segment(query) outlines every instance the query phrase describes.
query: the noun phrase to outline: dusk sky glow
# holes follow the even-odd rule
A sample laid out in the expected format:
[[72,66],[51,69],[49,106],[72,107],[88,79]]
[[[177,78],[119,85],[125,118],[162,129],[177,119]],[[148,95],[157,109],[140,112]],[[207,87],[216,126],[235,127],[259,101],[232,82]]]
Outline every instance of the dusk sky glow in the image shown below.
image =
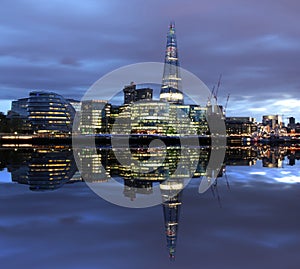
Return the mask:
[[[246,2],[235,0],[167,1],[155,0],[142,2],[137,0],[122,1],[118,0],[39,1],[1,0],[0,19],[0,110],[6,112],[9,102],[14,99],[26,97],[31,90],[50,90],[70,98],[81,98],[85,92],[94,82],[107,73],[122,66],[141,62],[163,62],[168,23],[174,20],[176,25],[179,55],[181,66],[196,75],[210,88],[217,83],[218,77],[222,73],[222,82],[219,93],[220,104],[225,103],[228,92],[231,94],[227,110],[228,116],[254,116],[260,121],[263,114],[283,114],[285,118],[293,115],[300,122],[299,104],[300,100],[300,38],[299,23],[300,2],[295,0],[255,0]],[[135,80],[128,77],[128,83]]]

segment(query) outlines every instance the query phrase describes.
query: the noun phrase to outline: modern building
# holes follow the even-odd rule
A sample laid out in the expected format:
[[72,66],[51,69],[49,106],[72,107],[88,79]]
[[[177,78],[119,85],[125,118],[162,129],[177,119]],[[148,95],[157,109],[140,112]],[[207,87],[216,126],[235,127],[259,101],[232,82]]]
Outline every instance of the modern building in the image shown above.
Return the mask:
[[152,100],[153,96],[153,89],[149,88],[145,88],[137,89],[137,85],[132,82],[131,83],[131,84],[127,86],[125,86],[123,90],[124,94],[124,104],[130,104],[138,101],[147,100]]
[[28,99],[30,98],[21,98],[19,99],[11,102],[11,108],[10,112],[11,111],[15,113],[21,115],[19,116],[27,117],[28,115],[27,106],[28,108]]
[[76,113],[79,112],[80,112],[81,108],[81,101],[73,99],[66,99],[72,106],[76,112]]
[[67,100],[62,96],[52,92],[34,91],[30,93],[28,101],[28,118],[32,128],[33,132],[40,134],[54,134],[71,133],[72,129],[73,120],[75,115],[75,110]]
[[13,103],[11,105],[11,110],[8,111],[7,118],[10,131],[10,132],[25,133],[31,133],[31,125],[28,119],[28,109],[27,111],[28,103],[28,99],[30,98],[22,98],[11,102]]
[[182,87],[179,63],[178,56],[177,42],[175,30],[175,24],[171,22],[167,36],[167,41],[165,57],[164,64],[165,62],[161,89],[160,96],[160,101],[166,101],[172,103],[179,104],[183,104],[184,98],[182,91]]
[[271,130],[273,130],[277,128],[282,128],[283,126],[283,120],[281,115],[264,115],[262,118],[262,124],[265,126],[269,126]]
[[110,121],[111,105],[105,100],[84,100],[81,105],[80,126],[80,132],[83,134],[87,134],[108,133],[109,131],[110,125]]
[[257,131],[258,131],[258,125],[255,119],[256,118],[248,117],[226,117],[225,124],[226,122],[226,129],[227,135],[250,136]]

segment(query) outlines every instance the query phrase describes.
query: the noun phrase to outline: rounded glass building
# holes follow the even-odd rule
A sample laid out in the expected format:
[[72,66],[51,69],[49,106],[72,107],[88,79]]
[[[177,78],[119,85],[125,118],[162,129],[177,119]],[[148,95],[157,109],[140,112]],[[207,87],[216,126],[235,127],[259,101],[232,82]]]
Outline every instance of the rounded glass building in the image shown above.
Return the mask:
[[34,132],[42,134],[69,133],[72,131],[72,125],[75,113],[75,111],[71,104],[62,96],[52,92],[45,92],[35,91],[30,93],[28,101],[28,115],[32,130]]

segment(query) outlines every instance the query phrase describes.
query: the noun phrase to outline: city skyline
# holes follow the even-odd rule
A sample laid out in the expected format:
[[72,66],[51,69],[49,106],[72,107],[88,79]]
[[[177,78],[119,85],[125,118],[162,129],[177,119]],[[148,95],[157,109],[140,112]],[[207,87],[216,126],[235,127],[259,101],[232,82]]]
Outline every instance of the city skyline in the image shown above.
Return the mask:
[[[153,1],[141,7],[135,0],[125,4],[121,1],[107,2],[86,1],[73,3],[69,2],[60,3],[61,11],[56,9],[58,2],[44,3],[30,2],[26,4],[16,0],[14,7],[10,1],[3,1],[1,13],[1,27],[0,32],[3,38],[0,44],[1,60],[0,71],[0,111],[6,110],[10,101],[26,96],[32,90],[49,90],[65,96],[80,99],[89,86],[106,73],[122,66],[139,62],[154,61],[163,62],[163,51],[165,47],[166,25],[173,20],[177,23],[178,48],[182,67],[192,72],[205,82],[210,89],[216,84],[219,74],[223,74],[219,97],[219,104],[225,103],[227,94],[231,93],[227,111],[228,116],[251,116],[260,119],[263,114],[282,114],[286,117],[293,116],[299,121],[299,82],[298,78],[300,42],[296,23],[299,5],[296,1],[250,2],[245,7],[236,1],[192,2],[183,8],[179,1],[172,1],[172,5],[159,1]],[[156,19],[146,15],[154,11],[158,15]],[[263,10],[267,10],[270,15],[266,16]]]

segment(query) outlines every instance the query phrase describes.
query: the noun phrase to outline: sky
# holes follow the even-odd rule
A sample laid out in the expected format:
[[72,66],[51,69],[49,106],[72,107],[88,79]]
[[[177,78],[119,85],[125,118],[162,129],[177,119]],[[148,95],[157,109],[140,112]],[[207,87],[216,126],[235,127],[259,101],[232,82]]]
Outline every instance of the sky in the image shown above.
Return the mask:
[[[179,55],[181,66],[196,75],[210,88],[217,83],[219,75],[223,74],[218,101],[224,104],[228,93],[230,94],[227,110],[228,116],[251,116],[261,120],[261,116],[267,114],[281,114],[285,118],[293,116],[300,122],[299,102],[300,98],[300,39],[299,22],[300,2],[296,0],[255,0],[251,1],[229,0],[180,0],[166,1],[158,0],[146,1],[130,0],[126,1],[118,0],[37,1],[1,0],[0,16],[0,111],[6,112],[11,100],[28,96],[30,90],[51,90],[69,98],[81,98],[89,87],[105,74],[123,66],[143,62],[163,62],[166,42],[166,35],[170,21],[175,21],[176,25]],[[128,77],[128,83],[135,80]]]

